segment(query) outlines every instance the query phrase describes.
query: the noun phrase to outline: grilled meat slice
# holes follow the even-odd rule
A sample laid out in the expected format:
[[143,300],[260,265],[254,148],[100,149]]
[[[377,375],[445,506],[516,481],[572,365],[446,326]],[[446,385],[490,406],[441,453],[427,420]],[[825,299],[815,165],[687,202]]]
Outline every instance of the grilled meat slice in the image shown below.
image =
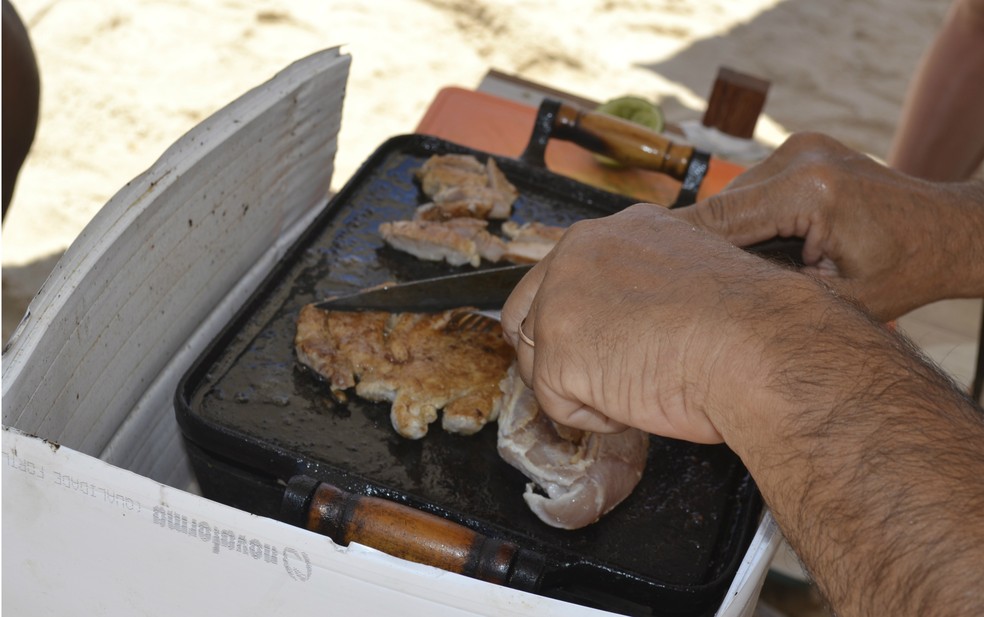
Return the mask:
[[510,239],[506,244],[503,259],[513,263],[534,263],[539,261],[549,253],[566,231],[566,227],[551,226],[536,222],[531,222],[520,225],[512,221],[507,221],[502,224],[502,232]]
[[512,206],[519,195],[518,190],[508,180],[499,168],[494,159],[488,158],[486,165],[489,183],[489,188],[494,192],[495,196],[492,210],[489,214],[489,218],[493,219],[502,220],[508,219],[511,214]]
[[492,262],[499,262],[506,250],[505,241],[487,232],[488,221],[470,218],[455,218],[444,221],[396,221],[382,223],[379,228],[380,233],[385,242],[396,249],[409,253],[420,259],[434,261],[446,261],[453,266],[468,264],[477,267],[483,258]]
[[295,339],[295,348],[299,361],[327,380],[331,390],[341,398],[344,390],[354,387],[357,382],[356,378],[362,368],[371,364],[376,353],[383,345],[382,335],[385,330],[388,318],[386,313],[358,313],[358,319],[348,319],[344,316],[331,320],[331,312],[318,309],[313,304],[302,308],[298,318]]
[[537,242],[546,244],[555,245],[561,238],[567,230],[567,227],[557,226],[552,226],[537,222],[528,222],[520,225],[514,221],[507,221],[502,224],[502,230],[503,234],[513,241],[520,241]]
[[341,396],[354,385],[356,395],[371,401],[391,401],[391,421],[395,430],[404,437],[416,439],[422,438],[443,408],[442,427],[450,432],[473,434],[497,417],[502,396],[499,385],[514,357],[512,349],[502,337],[500,328],[478,331],[448,327],[453,316],[468,309],[455,309],[438,313],[407,313],[327,311],[308,304],[299,313],[295,343],[298,359],[327,380],[333,392]]
[[415,212],[415,220],[443,221],[461,217],[466,217],[480,219],[489,219],[494,206],[496,197],[492,191],[484,187],[449,187],[433,196],[433,201],[422,205]]
[[415,173],[426,196],[432,197],[447,188],[462,186],[488,186],[486,167],[473,156],[460,154],[432,155]]
[[[550,226],[535,222],[520,224],[508,220],[502,224],[502,231],[511,240],[505,241],[487,230],[488,222],[475,218],[461,217],[444,220],[416,219],[412,221],[394,221],[381,224],[379,230],[383,240],[395,248],[411,254],[420,259],[435,261],[445,260],[452,265],[470,264],[477,267],[483,259],[495,263],[503,260],[518,264],[538,262],[549,253],[566,230],[566,227]],[[434,204],[427,204],[418,209],[418,215],[423,209],[434,208]]]
[[647,460],[649,437],[646,433],[632,428],[617,434],[600,434],[584,432],[557,424],[541,412],[532,391],[523,384],[513,364],[501,385],[504,395],[498,421],[498,450],[501,457],[532,481],[527,486],[523,497],[531,509],[545,524],[564,529],[577,529],[595,522],[625,499],[640,481]]
[[417,220],[445,220],[458,217],[489,218],[500,220],[508,218],[511,213],[512,205],[518,197],[518,192],[490,157],[484,165],[471,155],[449,154],[432,156],[415,173],[421,184],[421,189],[432,201],[421,207],[416,214]]

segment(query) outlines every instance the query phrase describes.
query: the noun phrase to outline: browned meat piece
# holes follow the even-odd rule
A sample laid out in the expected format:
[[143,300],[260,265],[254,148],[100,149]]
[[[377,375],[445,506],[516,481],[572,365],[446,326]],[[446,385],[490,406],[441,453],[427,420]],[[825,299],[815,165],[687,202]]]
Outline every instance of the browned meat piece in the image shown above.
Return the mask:
[[453,265],[462,265],[467,263],[477,267],[482,258],[492,262],[499,262],[507,248],[505,242],[486,231],[487,221],[469,218],[456,218],[445,221],[398,221],[382,223],[379,230],[385,242],[396,249],[409,253],[420,259],[434,261],[444,260]]
[[505,219],[510,216],[512,205],[518,196],[518,192],[499,169],[493,158],[489,158],[484,165],[469,155],[450,154],[446,155],[436,155],[427,160],[416,173],[423,191],[432,201],[418,210],[416,218],[424,220],[445,220],[458,217]]
[[297,323],[295,345],[299,361],[327,380],[333,392],[341,392],[356,385],[357,367],[369,365],[376,350],[382,347],[382,337],[388,317],[387,313],[359,313],[358,328],[355,323],[347,323],[344,316],[333,322],[329,320],[330,313],[309,305],[302,308]]
[[503,258],[507,261],[514,263],[534,263],[539,261],[549,253],[566,231],[566,227],[550,226],[535,222],[526,223],[521,226],[513,221],[505,221],[502,226],[502,231],[511,240],[507,243]]
[[488,186],[486,166],[470,155],[454,154],[436,155],[427,160],[414,174],[420,181],[423,192],[431,198],[435,195],[448,188],[462,186]]
[[489,189],[482,187],[450,187],[433,196],[433,201],[418,208],[415,214],[415,219],[420,220],[442,221],[459,217],[469,217],[479,219],[489,219],[494,206],[495,195]]
[[506,250],[506,243],[500,238],[483,229],[475,234],[472,238],[476,245],[477,251],[482,258],[490,262],[495,263],[499,262],[503,257]]
[[489,187],[495,195],[492,209],[489,214],[489,218],[500,220],[505,220],[510,216],[513,204],[519,195],[518,190],[512,185],[501,171],[493,159],[489,158],[486,165],[489,182]]
[[333,392],[339,393],[354,386],[357,395],[371,401],[392,401],[391,422],[399,434],[410,439],[422,438],[442,408],[444,430],[471,435],[497,417],[502,396],[499,385],[515,355],[497,327],[485,332],[447,327],[450,319],[462,309],[433,313],[405,313],[326,311],[309,304],[302,309],[298,318],[295,345],[299,361],[327,379]]
[[553,245],[557,243],[568,229],[566,227],[546,225],[538,222],[529,222],[521,225],[513,221],[507,221],[502,224],[502,233],[512,240],[517,240],[546,243]]
[[396,249],[409,253],[420,259],[431,261],[445,261],[455,266],[467,263],[477,267],[481,259],[474,241],[469,237],[460,233],[455,229],[437,222],[425,221],[395,221],[382,223],[379,228],[380,234],[385,242]]
[[[640,480],[647,461],[649,438],[642,430],[630,429],[617,434],[602,434],[588,433],[556,424],[541,412],[532,391],[523,384],[513,365],[500,386],[504,394],[498,422],[498,450],[501,457],[532,481],[526,488],[524,498],[531,510],[546,524],[563,529],[577,529],[595,522],[621,502],[632,492]],[[547,495],[536,492],[537,487]]]

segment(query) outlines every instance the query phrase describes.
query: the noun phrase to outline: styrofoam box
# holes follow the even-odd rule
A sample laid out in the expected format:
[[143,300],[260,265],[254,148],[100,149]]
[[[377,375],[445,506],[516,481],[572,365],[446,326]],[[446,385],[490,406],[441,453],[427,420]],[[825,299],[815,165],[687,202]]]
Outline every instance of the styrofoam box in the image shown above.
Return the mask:
[[[398,559],[360,545],[338,546],[327,538],[199,497],[175,419],[172,397],[180,377],[326,203],[350,60],[335,47],[302,59],[207,119],[171,146],[149,170],[126,185],[97,215],[60,260],[3,354],[3,607],[11,615],[189,615],[351,614],[456,615],[601,615],[607,613],[489,584]],[[780,535],[767,513],[718,614],[724,616],[750,615]]]

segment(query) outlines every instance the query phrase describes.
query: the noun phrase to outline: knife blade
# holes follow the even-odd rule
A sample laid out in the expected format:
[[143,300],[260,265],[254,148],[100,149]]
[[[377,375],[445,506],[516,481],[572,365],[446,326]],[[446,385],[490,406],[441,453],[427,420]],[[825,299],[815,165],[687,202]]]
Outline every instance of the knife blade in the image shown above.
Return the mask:
[[516,285],[531,268],[532,264],[520,265],[455,274],[403,283],[390,283],[347,295],[328,299],[317,304],[318,308],[325,310],[370,310],[394,312],[407,311],[425,312],[442,310],[464,306],[470,306],[480,309],[495,309],[500,308]]
[[[389,283],[350,294],[327,299],[316,305],[323,310],[373,310],[393,312],[408,311],[427,312],[467,306],[483,309],[499,309],[516,285],[531,268],[533,264],[518,265],[442,276],[403,283]],[[744,248],[748,251],[788,267],[802,267],[802,238],[776,238]]]

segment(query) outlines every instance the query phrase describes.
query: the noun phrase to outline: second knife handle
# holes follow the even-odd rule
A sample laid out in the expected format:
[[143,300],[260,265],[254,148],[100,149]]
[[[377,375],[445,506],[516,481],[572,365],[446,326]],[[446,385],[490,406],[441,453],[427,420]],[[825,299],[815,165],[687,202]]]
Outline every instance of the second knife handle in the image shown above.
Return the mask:
[[[317,483],[309,499],[289,498],[290,486],[285,504],[292,502],[307,509],[303,522],[306,529],[328,536],[338,544],[345,545],[355,542],[410,561],[429,565],[489,582],[534,592],[540,586],[545,564],[542,558],[510,542],[489,537],[449,520],[390,500],[350,493],[328,483]],[[291,481],[291,485],[298,487],[312,484],[310,478],[300,477]],[[294,514],[287,517],[299,521],[300,517]]]
[[678,180],[685,178],[694,153],[694,147],[675,143],[659,133],[641,125],[603,113],[584,110],[561,102],[554,120],[554,137],[573,142],[591,151],[608,157],[626,166],[664,173]]

